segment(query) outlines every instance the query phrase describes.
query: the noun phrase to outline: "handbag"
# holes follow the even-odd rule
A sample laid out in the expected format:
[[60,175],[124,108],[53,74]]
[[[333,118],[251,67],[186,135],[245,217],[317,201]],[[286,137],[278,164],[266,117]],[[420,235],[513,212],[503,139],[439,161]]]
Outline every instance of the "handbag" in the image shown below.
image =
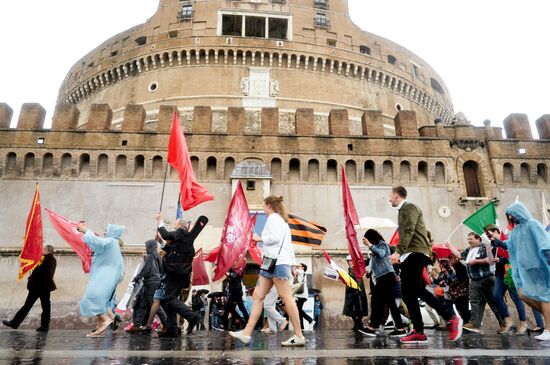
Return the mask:
[[[269,273],[273,273],[277,262],[277,258],[272,258],[265,256],[263,256],[262,261],[260,268],[262,270]],[[286,232],[285,230],[285,234],[281,243],[281,246],[278,252],[277,256],[279,256],[286,238]]]

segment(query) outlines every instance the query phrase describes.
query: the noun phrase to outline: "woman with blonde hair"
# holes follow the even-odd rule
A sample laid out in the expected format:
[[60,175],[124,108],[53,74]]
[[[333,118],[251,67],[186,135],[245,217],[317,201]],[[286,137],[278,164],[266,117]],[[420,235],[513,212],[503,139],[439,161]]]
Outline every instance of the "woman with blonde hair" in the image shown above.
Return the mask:
[[231,336],[246,344],[250,343],[252,332],[262,313],[264,299],[274,285],[279,296],[285,304],[284,308],[293,326],[295,334],[286,341],[282,342],[281,346],[305,346],[305,340],[300,325],[298,310],[291,291],[291,267],[296,264],[294,252],[292,245],[290,228],[287,223],[288,219],[282,197],[270,196],[264,199],[264,211],[267,217],[266,223],[261,235],[254,234],[253,239],[257,242],[263,242],[263,259],[257,286],[255,290],[252,310],[247,324],[243,331],[235,332],[229,332]]

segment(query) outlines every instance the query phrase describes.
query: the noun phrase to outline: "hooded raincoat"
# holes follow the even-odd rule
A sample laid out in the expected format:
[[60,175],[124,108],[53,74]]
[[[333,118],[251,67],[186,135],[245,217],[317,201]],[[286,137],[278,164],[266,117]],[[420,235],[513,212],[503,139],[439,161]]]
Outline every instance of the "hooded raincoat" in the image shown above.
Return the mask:
[[89,228],[84,235],[83,239],[87,246],[92,250],[93,254],[89,281],[83,297],[80,302],[80,314],[83,316],[96,316],[105,313],[112,304],[116,287],[123,275],[123,261],[119,244],[119,239],[125,230],[124,226],[109,224],[106,229],[105,238],[97,237]]
[[511,205],[506,209],[506,213],[517,219],[519,223],[510,233],[509,238],[506,242],[510,253],[510,261],[512,265],[512,275],[516,288],[522,288],[523,294],[538,301],[546,302],[550,302],[550,267],[547,256],[550,252],[550,236],[539,221],[535,220],[524,204],[518,202]]

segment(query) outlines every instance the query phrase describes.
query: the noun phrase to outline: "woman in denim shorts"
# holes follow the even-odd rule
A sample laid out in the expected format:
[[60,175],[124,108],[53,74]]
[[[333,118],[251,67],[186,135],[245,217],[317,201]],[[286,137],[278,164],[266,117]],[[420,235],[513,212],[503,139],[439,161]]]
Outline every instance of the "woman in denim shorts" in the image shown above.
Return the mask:
[[231,336],[246,344],[250,342],[253,330],[262,312],[264,299],[274,284],[279,296],[285,304],[285,309],[293,326],[295,334],[286,341],[282,342],[281,346],[305,346],[305,339],[300,328],[299,313],[291,292],[291,268],[296,262],[292,245],[290,228],[287,223],[288,218],[282,197],[270,196],[264,199],[264,211],[267,217],[266,223],[261,235],[254,234],[253,240],[263,243],[263,256],[268,258],[277,259],[275,267],[272,273],[261,269],[257,287],[254,292],[254,301],[249,320],[244,330],[237,332],[230,332]]

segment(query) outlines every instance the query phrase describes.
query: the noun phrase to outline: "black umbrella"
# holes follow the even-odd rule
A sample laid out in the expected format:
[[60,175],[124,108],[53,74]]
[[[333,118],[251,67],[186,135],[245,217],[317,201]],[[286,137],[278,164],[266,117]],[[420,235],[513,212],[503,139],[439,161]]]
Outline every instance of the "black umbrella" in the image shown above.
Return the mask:
[[201,290],[197,290],[196,294],[199,296],[203,294],[203,293],[208,294],[209,292],[209,290],[205,289],[199,289]]
[[315,289],[313,288],[309,290],[310,293],[317,294],[321,293],[321,290]]
[[226,295],[222,292],[213,292],[207,295],[208,298],[221,297],[225,296]]

